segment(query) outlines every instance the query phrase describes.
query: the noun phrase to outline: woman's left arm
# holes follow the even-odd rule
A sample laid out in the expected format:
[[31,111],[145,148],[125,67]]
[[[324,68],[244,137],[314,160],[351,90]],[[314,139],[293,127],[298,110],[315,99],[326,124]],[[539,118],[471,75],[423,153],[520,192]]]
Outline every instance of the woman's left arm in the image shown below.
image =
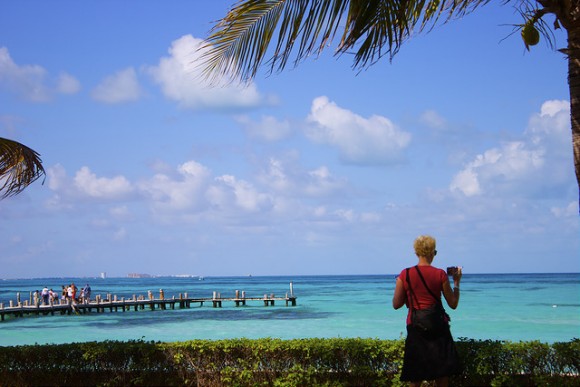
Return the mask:
[[394,309],[398,309],[405,305],[406,301],[406,292],[405,292],[402,280],[398,277],[396,281],[396,285],[393,297],[392,304]]
[[445,281],[443,285],[443,293],[448,305],[453,309],[456,309],[458,305],[460,296],[459,292],[459,288],[458,286],[453,288],[453,291],[451,288],[449,281]]
[[460,292],[459,287],[462,276],[462,269],[463,268],[459,267],[456,273],[453,274],[454,286],[452,290],[448,280],[445,280],[443,284],[443,293],[448,305],[453,309],[456,309],[458,305],[460,297]]

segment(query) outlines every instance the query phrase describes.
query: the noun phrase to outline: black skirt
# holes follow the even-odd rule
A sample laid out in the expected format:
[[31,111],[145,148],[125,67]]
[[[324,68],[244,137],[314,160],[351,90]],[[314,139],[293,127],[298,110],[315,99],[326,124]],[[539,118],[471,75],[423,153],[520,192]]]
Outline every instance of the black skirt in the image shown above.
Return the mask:
[[403,367],[401,377],[401,381],[419,382],[425,380],[431,380],[460,373],[461,369],[460,362],[458,355],[450,330],[448,326],[440,334],[434,335],[426,335],[416,330],[412,325],[407,325],[407,331]]

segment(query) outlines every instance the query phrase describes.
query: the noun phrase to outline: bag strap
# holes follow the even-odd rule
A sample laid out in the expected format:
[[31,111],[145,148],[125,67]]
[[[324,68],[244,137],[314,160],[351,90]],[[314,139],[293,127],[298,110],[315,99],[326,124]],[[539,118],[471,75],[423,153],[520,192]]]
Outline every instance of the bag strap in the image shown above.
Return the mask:
[[421,273],[421,272],[418,267],[418,265],[416,265],[415,268],[423,284],[429,293],[430,293],[437,303],[442,304],[442,301],[438,298],[435,295],[427,285],[425,280]]
[[418,300],[417,298],[413,291],[410,281],[409,270],[409,268],[406,268],[406,282],[408,283],[408,287],[411,294],[410,305],[411,309],[413,309],[413,296],[415,299],[418,306],[419,304]]

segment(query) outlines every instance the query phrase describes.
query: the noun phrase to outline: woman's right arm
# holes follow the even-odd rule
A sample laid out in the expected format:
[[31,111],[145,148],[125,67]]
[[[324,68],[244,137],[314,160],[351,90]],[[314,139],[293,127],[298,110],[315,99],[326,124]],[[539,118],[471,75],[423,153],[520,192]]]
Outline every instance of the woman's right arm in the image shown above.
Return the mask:
[[394,309],[398,309],[405,305],[406,300],[406,296],[402,280],[398,277],[396,281],[396,285],[393,297],[392,304]]
[[463,268],[459,267],[457,273],[453,275],[454,282],[454,286],[452,290],[449,281],[445,281],[443,285],[443,293],[449,307],[453,309],[456,309],[458,305],[460,296],[460,282],[462,275],[462,269]]

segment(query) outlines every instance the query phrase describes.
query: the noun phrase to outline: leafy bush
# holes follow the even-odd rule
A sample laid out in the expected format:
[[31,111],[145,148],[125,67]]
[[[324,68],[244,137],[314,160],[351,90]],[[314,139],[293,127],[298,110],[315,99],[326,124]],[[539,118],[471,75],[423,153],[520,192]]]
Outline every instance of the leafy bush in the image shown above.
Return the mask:
[[[396,386],[403,385],[399,380],[404,348],[404,340],[352,339],[316,339],[264,339],[198,340],[170,343],[135,341],[121,342],[113,341],[47,345],[0,347],[0,385],[22,386],[35,385],[94,385],[111,386],[124,385],[257,386]],[[554,385],[571,386],[580,384],[580,340],[550,344],[535,341],[514,343],[501,341],[460,339],[456,344],[464,365],[462,374],[452,377],[451,384],[459,386],[545,386]]]

